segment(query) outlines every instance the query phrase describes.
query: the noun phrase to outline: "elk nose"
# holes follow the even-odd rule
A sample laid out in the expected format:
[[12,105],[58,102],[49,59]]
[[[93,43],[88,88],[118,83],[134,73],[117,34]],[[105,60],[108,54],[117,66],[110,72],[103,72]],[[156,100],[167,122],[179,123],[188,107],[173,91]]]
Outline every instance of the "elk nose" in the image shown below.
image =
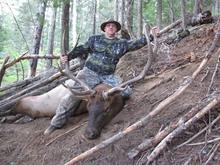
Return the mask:
[[99,135],[98,131],[96,130],[86,129],[85,134],[85,136],[89,139],[94,139],[98,137]]

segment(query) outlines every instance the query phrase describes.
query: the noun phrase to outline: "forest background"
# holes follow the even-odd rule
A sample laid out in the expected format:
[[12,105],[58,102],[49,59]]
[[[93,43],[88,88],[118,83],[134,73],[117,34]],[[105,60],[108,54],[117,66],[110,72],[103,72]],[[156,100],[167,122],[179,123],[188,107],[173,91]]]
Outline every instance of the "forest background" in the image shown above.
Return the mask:
[[[64,51],[70,51],[79,36],[79,44],[83,43],[92,35],[101,33],[100,26],[101,23],[111,17],[121,22],[123,28],[128,30],[132,38],[138,38],[143,32],[143,20],[148,22],[152,26],[157,26],[161,29],[181,18],[181,9],[184,1],[184,10],[188,13],[194,14],[199,13],[200,6],[204,10],[211,10],[213,15],[217,15],[220,10],[220,0],[184,0],[180,1],[174,0],[63,0],[7,0],[5,1],[0,1],[0,67],[3,63],[5,58],[9,57],[11,61],[15,59],[25,52],[33,57],[42,56],[48,56],[57,57]],[[33,77],[40,73],[49,69],[56,65],[53,59],[42,60],[36,59],[22,60],[12,67],[8,68],[0,84],[4,85],[24,79],[27,77]],[[62,45],[62,39],[65,38],[64,45]]]

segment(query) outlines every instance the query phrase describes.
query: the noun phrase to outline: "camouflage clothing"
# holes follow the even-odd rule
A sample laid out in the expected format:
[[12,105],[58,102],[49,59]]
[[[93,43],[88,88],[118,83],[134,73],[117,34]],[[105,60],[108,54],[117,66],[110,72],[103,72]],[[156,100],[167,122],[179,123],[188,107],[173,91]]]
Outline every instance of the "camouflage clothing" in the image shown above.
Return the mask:
[[[86,61],[85,66],[86,67],[101,75],[106,75],[113,74],[115,70],[117,64],[119,60],[123,55],[129,51],[133,51],[141,48],[147,44],[147,42],[145,36],[141,37],[139,40],[133,41],[129,41],[122,39],[115,38],[113,39],[109,39],[107,38],[103,35],[97,35],[89,38],[89,40],[83,45],[79,46],[71,51],[69,54],[69,58],[71,59],[75,58],[84,54],[89,54],[89,56]],[[153,37],[149,38],[152,42],[153,38]]]
[[[113,75],[117,64],[119,60],[126,52],[136,50],[142,47],[147,44],[145,36],[138,40],[134,41],[129,41],[116,38],[114,39],[108,39],[103,35],[91,36],[88,41],[83,45],[77,47],[68,54],[69,60],[85,54],[90,54],[86,61],[83,69],[78,73],[77,78],[85,82],[89,87],[94,88],[98,84],[103,82],[113,86],[115,86],[121,83],[121,79],[117,76]],[[70,93],[67,93],[62,99],[56,111],[56,115],[53,118],[50,125],[59,128],[63,126],[76,108],[79,104],[80,100],[75,97]],[[76,84],[68,82],[70,87]],[[151,36],[151,41],[153,40]]]

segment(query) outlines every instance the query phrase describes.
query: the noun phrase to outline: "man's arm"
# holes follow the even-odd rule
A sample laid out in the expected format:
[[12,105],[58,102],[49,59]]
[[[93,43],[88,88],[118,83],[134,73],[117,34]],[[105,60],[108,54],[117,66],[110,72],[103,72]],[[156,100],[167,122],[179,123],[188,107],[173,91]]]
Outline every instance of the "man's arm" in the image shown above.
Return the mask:
[[68,58],[68,60],[70,60],[85,54],[87,54],[91,52],[91,47],[94,39],[92,38],[94,37],[90,37],[86,43],[82,45],[80,45],[76,47],[71,51],[67,54]]
[[[132,51],[137,50],[143,47],[147,44],[147,40],[145,36],[143,35],[141,38],[133,41],[128,41],[128,51]],[[149,37],[150,41],[151,43],[154,39],[153,35],[150,34],[150,39]]]

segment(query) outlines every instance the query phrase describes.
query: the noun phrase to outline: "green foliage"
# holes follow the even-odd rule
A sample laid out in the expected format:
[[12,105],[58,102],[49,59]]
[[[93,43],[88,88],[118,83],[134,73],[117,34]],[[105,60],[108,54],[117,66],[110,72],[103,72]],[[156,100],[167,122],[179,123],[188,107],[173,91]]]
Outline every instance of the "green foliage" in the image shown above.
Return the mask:
[[[35,19],[38,12],[38,5],[41,0],[11,0],[7,2],[15,5],[12,5],[13,14],[9,9],[5,4],[0,11],[0,53],[3,52],[10,55],[14,58],[23,53],[27,51],[26,42],[29,46],[32,45],[33,40],[34,28],[36,24]],[[77,0],[77,31],[80,36],[80,43],[84,43],[92,33],[93,10],[93,6],[94,0]],[[47,10],[43,32],[43,37],[42,37],[40,53],[44,55],[47,51],[48,37],[48,30],[50,18],[49,16],[51,7],[53,6],[58,8],[57,13],[56,26],[54,44],[54,54],[60,54],[61,32],[61,10],[62,4],[70,0],[48,0]],[[97,20],[96,25],[97,33],[100,33],[100,24],[109,17],[113,17],[114,13],[114,0],[100,0],[97,11]],[[176,0],[163,0],[163,16],[162,21],[163,27],[171,23],[170,5],[171,1],[173,1],[173,8],[175,19],[176,20],[181,17],[180,2]],[[155,9],[156,0],[143,0],[143,17],[152,25],[156,25],[156,7]],[[16,68],[14,67],[9,70],[4,78],[4,82],[11,82],[17,80],[16,71],[15,73]],[[137,24],[137,1],[133,1],[133,28],[135,31]],[[194,6],[194,1],[187,0],[186,3],[186,11],[192,14]],[[213,6],[215,1],[211,0],[204,0],[205,9],[211,9]],[[25,73],[26,76],[29,65],[29,62],[27,60],[23,62]],[[39,60],[39,68],[43,69],[45,64],[43,60]],[[21,66],[22,65],[18,64],[19,79],[21,79]],[[72,33],[70,30],[70,39],[72,39]],[[13,17],[14,13],[17,23],[15,21]],[[25,41],[22,36],[21,32],[24,35]],[[41,17],[41,23],[43,23],[43,19]],[[19,30],[18,26],[20,27],[21,31]],[[74,2],[72,1],[70,5]],[[117,2],[121,2],[120,0]]]

